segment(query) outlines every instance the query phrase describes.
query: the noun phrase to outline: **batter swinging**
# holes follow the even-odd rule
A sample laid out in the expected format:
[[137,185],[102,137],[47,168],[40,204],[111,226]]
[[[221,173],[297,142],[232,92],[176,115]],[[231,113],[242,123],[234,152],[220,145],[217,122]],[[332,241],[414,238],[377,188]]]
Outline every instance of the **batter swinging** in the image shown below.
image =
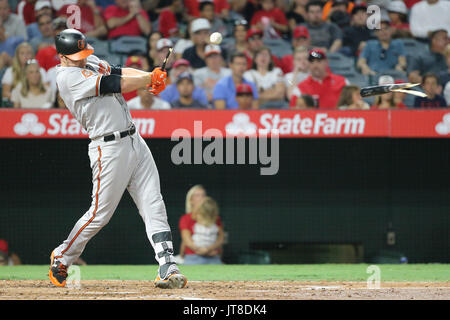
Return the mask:
[[77,222],[66,240],[52,251],[49,278],[54,285],[64,287],[66,283],[67,269],[82,253],[87,243],[111,218],[126,188],[136,204],[140,214],[144,221],[148,238],[155,252],[155,257],[159,264],[155,285],[161,288],[183,288],[187,282],[186,278],[181,274],[173,258],[173,247],[171,233],[167,220],[166,208],[161,195],[158,171],[151,153],[146,143],[136,130],[127,105],[122,94],[147,86],[154,95],[164,90],[167,73],[159,68],[155,68],[151,73],[129,68],[114,67],[93,55],[94,49],[87,43],[84,35],[75,29],[66,29],[57,35],[55,39],[56,48],[62,62],[57,68],[56,82],[61,96],[71,113],[88,133],[91,140],[88,150],[93,180],[92,202],[90,208]]

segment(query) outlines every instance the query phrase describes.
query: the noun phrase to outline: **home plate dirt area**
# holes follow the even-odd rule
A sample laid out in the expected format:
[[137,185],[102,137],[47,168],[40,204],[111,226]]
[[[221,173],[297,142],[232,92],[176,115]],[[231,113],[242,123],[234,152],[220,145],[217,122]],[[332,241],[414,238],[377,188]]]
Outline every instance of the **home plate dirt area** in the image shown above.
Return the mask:
[[368,288],[366,282],[332,282],[328,281],[314,282],[284,281],[190,281],[185,288],[172,290],[155,288],[152,281],[110,280],[82,280],[79,286],[61,288],[55,287],[45,280],[1,280],[0,285],[0,299],[5,300],[45,300],[49,299],[86,300],[98,299],[103,300],[141,300],[145,299],[154,300],[197,300],[202,299],[225,300],[306,300],[328,300],[332,299],[345,300],[383,299],[390,300],[450,300],[450,283],[446,282],[380,282],[380,288]]

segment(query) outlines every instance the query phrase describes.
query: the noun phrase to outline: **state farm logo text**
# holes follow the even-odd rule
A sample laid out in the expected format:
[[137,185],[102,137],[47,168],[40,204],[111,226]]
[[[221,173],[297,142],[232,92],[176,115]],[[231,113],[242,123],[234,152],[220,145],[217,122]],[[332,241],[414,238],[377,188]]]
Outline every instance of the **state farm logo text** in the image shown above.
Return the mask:
[[340,117],[329,117],[327,113],[316,113],[314,118],[310,118],[306,117],[302,118],[300,114],[296,114],[292,117],[286,117],[282,118],[279,114],[266,113],[261,115],[260,120],[260,126],[259,133],[267,133],[274,129],[279,130],[279,135],[338,135],[342,134],[347,135],[362,135],[364,132],[366,122],[364,118]]

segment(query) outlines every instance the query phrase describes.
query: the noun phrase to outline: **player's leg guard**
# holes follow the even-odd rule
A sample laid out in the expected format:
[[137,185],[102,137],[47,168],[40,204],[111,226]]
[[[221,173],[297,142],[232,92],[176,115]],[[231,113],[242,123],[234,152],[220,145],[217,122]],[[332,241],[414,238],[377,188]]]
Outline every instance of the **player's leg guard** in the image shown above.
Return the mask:
[[181,274],[177,266],[173,257],[173,246],[172,239],[170,231],[162,231],[164,232],[159,232],[152,235],[152,243],[156,253],[155,258],[159,264],[158,275],[155,280],[155,286],[162,288],[182,288],[186,286],[187,282],[186,277]]

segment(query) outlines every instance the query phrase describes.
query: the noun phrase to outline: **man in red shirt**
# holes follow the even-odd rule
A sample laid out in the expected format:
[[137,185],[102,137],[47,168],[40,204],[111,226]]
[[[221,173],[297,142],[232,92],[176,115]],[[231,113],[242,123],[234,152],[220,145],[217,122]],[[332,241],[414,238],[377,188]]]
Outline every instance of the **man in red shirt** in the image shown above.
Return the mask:
[[251,20],[251,26],[255,27],[263,31],[272,28],[280,35],[288,32],[288,22],[286,17],[283,11],[275,6],[275,0],[262,0],[261,3],[262,9],[255,12]]
[[104,15],[109,32],[108,35],[108,40],[122,36],[147,36],[151,31],[151,26],[149,18],[146,12],[142,9],[139,0],[116,0],[116,5],[112,5],[106,8]]
[[158,29],[164,38],[179,37],[179,28],[177,20],[177,15],[183,11],[183,4],[182,0],[173,0],[170,6],[167,7],[160,12],[158,24],[159,28]]
[[[81,15],[80,20],[80,27],[78,30],[80,31],[88,37],[96,38],[100,38],[106,36],[108,31],[101,15],[101,10],[96,4],[94,0],[78,0],[77,5],[79,7]],[[57,16],[69,18],[67,17],[73,13],[71,13],[66,10],[72,5],[66,4],[57,12]]]
[[227,0],[184,0],[184,6],[185,6],[187,10],[187,14],[192,17],[200,17],[199,7],[199,3],[203,1],[209,1],[214,2],[214,6],[216,15],[220,18],[227,18],[229,14],[230,5]]
[[342,76],[331,73],[328,66],[328,62],[325,53],[319,49],[314,49],[309,52],[310,70],[310,76],[303,81],[294,89],[290,103],[290,107],[296,106],[296,99],[302,95],[311,95],[316,101],[316,105],[318,105],[320,109],[336,109],[339,98],[343,87],[347,85],[348,81]]

